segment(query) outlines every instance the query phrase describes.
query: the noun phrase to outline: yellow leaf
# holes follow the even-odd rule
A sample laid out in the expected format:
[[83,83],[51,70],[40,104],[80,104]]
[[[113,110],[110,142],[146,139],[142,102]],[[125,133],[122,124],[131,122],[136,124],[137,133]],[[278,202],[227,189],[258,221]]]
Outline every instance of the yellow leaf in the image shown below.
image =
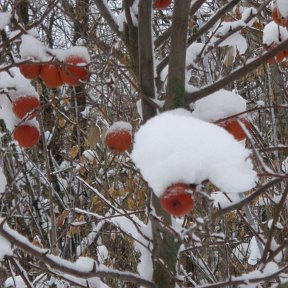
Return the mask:
[[88,137],[87,142],[88,140],[88,144],[91,148],[95,148],[97,143],[98,143],[101,137],[101,129],[96,125],[91,127],[90,128],[90,129],[88,133]]
[[79,152],[79,148],[78,145],[76,145],[72,147],[69,152],[69,155],[71,159],[75,159],[77,156]]
[[227,51],[225,57],[224,62],[223,62],[226,67],[230,67],[233,63],[235,58],[234,48],[235,49],[233,46],[229,46],[227,49]]
[[66,124],[66,121],[64,117],[60,117],[58,121],[58,124],[60,128],[64,128]]

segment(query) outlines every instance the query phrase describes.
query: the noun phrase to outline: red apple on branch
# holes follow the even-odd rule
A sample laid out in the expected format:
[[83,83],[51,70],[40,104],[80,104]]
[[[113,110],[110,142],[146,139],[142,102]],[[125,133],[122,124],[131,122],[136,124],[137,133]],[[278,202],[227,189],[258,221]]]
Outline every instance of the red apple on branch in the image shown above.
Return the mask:
[[18,126],[14,129],[13,135],[14,141],[15,139],[18,143],[20,147],[25,148],[30,148],[38,143],[40,137],[40,133],[38,128],[32,125],[27,124],[23,124]]
[[[34,110],[39,108],[40,104],[40,103],[39,99],[33,96],[19,96],[13,103],[13,105],[12,109],[14,113],[17,117],[21,119],[27,114],[33,111]],[[29,120],[35,117],[36,115],[36,111],[35,111],[26,119],[30,119]]]
[[196,189],[196,185],[190,185],[182,183],[177,183],[168,187],[165,192],[161,195],[160,202],[162,206],[163,209],[168,213],[175,216],[183,216],[187,214],[193,209],[194,205],[193,193],[195,193]]
[[89,78],[89,70],[87,65],[88,65],[84,58],[76,55],[69,55],[65,60],[60,70],[60,75],[62,79],[63,82],[71,86],[78,86],[83,82],[87,81]]

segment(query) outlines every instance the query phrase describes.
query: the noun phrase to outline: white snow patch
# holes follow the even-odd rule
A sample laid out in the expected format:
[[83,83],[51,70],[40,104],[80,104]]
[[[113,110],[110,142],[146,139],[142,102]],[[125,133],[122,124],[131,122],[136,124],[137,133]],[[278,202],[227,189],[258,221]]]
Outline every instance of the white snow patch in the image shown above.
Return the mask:
[[85,150],[82,155],[84,157],[90,162],[92,162],[97,158],[97,154],[96,151],[94,151],[90,149],[86,150]]
[[[24,96],[32,96],[39,99],[39,96],[35,89],[31,84],[29,80],[24,77],[20,72],[18,68],[13,68],[9,70],[9,73],[5,72],[0,72],[0,88],[3,91],[0,95],[0,119],[3,119],[7,128],[11,133],[14,129],[16,125],[17,126],[22,120],[15,115],[12,110],[12,103],[18,98]],[[35,118],[31,120],[26,122],[27,123],[37,127],[39,126]]]
[[11,248],[11,243],[4,238],[5,237],[0,236],[0,248],[1,246],[0,253],[0,261],[4,261],[3,260],[6,255],[8,256],[12,256],[13,255],[12,246]]
[[47,50],[45,46],[42,42],[31,35],[27,34],[21,36],[21,43],[19,51],[20,53],[21,58],[25,59],[30,58],[40,61],[48,61],[52,58],[51,57],[47,52]]
[[287,0],[276,0],[276,2],[278,9],[283,17],[288,17],[288,9]]
[[121,121],[116,121],[118,122],[114,122],[109,128],[106,133],[106,134],[117,131],[128,131],[131,135],[132,131],[132,127],[130,123],[129,122]]
[[8,25],[10,23],[11,13],[12,12],[0,12],[0,30],[4,30],[6,25]]
[[[231,46],[236,47],[240,54],[244,54],[246,51],[248,47],[246,39],[242,36],[240,32],[235,32],[237,33],[234,33],[226,39],[219,44],[220,47],[229,46]],[[235,54],[234,57],[236,56]]]
[[83,63],[77,63],[78,66],[90,64],[90,57],[87,48],[83,46],[75,46],[65,50],[61,49],[49,49],[49,52],[54,55],[55,55],[58,60],[61,61],[65,61],[66,58],[70,56],[75,56],[79,57],[83,59]]
[[282,163],[282,164],[281,167],[282,165],[282,170],[286,173],[288,173],[288,156],[287,156]]
[[247,191],[255,186],[256,175],[249,157],[249,152],[240,144],[227,132],[216,125],[205,122],[190,116],[191,115],[187,110],[181,109],[177,109],[160,114],[146,122],[135,135],[135,144],[131,155],[134,162],[139,169],[145,179],[158,197],[172,184],[180,182],[192,184],[198,184],[207,179],[224,192],[236,193]]
[[240,198],[239,194],[235,193],[224,193],[220,191],[216,192],[211,193],[210,197],[213,201],[213,206],[217,208],[221,207],[222,209],[236,203],[240,201],[241,198]]
[[250,253],[249,254],[248,264],[254,266],[258,263],[261,258],[261,252],[259,250],[259,246],[255,237],[256,236],[253,236],[249,244]]
[[2,167],[0,167],[0,194],[4,193],[5,192],[5,188],[7,184],[6,176],[4,175]]
[[186,66],[191,65],[195,65],[195,62],[198,56],[201,52],[203,48],[205,45],[202,43],[194,43],[188,47],[186,51]]
[[192,114],[195,117],[202,120],[210,122],[214,122],[220,119],[234,115],[246,111],[246,100],[239,95],[233,92],[226,90],[222,89],[208,96],[195,102],[195,108]]
[[25,288],[27,287],[24,281],[21,276],[14,276],[14,280],[13,277],[9,277],[5,282],[4,284],[5,288]]
[[287,39],[288,37],[288,32],[285,28],[280,26],[273,21],[272,21],[266,25],[263,30],[263,44],[265,44],[268,46],[269,46],[274,43],[278,44]]
[[108,258],[109,253],[107,247],[104,245],[99,245],[97,248],[97,254],[98,260],[101,264],[102,263]]
[[250,243],[242,243],[236,246],[233,250],[232,256],[233,254],[239,261],[243,262],[244,258],[248,258],[248,264],[255,266],[261,258],[261,254],[259,250],[255,236],[253,236],[250,241]]

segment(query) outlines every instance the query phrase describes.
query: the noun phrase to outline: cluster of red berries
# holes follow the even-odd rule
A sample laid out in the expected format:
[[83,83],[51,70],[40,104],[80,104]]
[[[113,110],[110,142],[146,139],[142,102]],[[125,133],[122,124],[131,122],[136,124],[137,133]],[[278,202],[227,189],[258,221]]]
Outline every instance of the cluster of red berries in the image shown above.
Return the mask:
[[13,132],[13,137],[18,143],[20,147],[25,148],[29,148],[33,146],[38,143],[40,137],[40,133],[37,125],[33,125],[37,123],[36,121],[34,124],[26,120],[31,120],[36,116],[37,110],[40,106],[40,102],[38,98],[34,96],[25,95],[17,97],[15,101],[12,102],[12,110],[17,118],[20,120],[22,120],[18,126],[16,126]]
[[78,86],[89,79],[89,73],[88,64],[84,58],[77,55],[69,55],[63,62],[57,61],[47,64],[42,64],[35,62],[24,63],[18,66],[23,76],[29,79],[41,78],[46,87],[51,88],[56,88],[64,84],[67,84],[71,86]]

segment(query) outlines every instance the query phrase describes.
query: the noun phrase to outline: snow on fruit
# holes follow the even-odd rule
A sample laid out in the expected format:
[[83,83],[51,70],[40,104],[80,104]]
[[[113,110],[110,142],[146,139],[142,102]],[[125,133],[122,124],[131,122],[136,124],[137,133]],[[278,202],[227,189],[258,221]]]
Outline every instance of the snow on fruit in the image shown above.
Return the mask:
[[177,183],[170,186],[169,186],[161,196],[160,201],[162,208],[168,213],[175,216],[183,216],[187,214],[193,209],[194,205],[193,193],[195,193],[196,187],[196,185],[189,185],[182,183]]
[[35,126],[28,123],[23,123],[25,124],[18,125],[14,130],[13,135],[14,141],[15,139],[18,143],[20,147],[25,148],[30,148],[38,143],[40,137],[40,133],[38,127]]
[[107,131],[105,137],[105,142],[108,148],[112,151],[116,152],[120,152],[120,153],[130,149],[132,142],[132,127],[130,123],[122,121],[118,121],[118,122],[113,123]]
[[275,23],[276,23],[281,26],[286,27],[288,30],[288,9],[287,0],[277,0],[274,7],[273,8],[272,13],[272,17]]
[[39,96],[35,89],[27,79],[23,76],[18,68],[9,68],[9,73],[5,72],[0,72],[0,85],[3,89],[7,88],[8,93],[0,94],[0,119],[4,120],[6,128],[13,134],[15,128],[24,123],[23,122],[23,118],[28,121],[26,122],[30,125],[38,127],[38,123],[36,119],[32,119],[36,113],[34,110],[39,108],[40,103]]
[[176,109],[156,116],[146,122],[135,135],[133,149],[131,157],[136,166],[139,168],[142,175],[159,198],[167,188],[174,183],[192,183],[197,185],[208,179],[216,186],[224,192],[233,193],[237,193],[247,191],[255,186],[257,178],[250,157],[249,159],[250,152],[246,149],[228,133],[223,129],[214,124],[202,121],[192,116],[190,112],[184,109]]
[[87,63],[85,59],[76,55],[69,55],[65,60],[60,70],[60,75],[61,77],[63,82],[71,86],[78,86],[83,82],[87,81],[89,78],[89,71],[87,65]]
[[234,117],[225,121],[220,120],[246,111],[246,100],[239,95],[233,92],[222,89],[200,100],[196,101],[194,110],[191,115],[202,120],[214,123],[217,121],[217,125],[223,128],[232,135],[233,135],[236,140],[240,141],[246,139],[246,133],[242,128],[238,121],[241,121],[246,127],[249,131],[252,128],[248,120],[243,116],[238,119]]
[[161,9],[166,8],[171,4],[172,0],[155,0],[153,6],[153,8],[157,9]]
[[[265,26],[263,30],[263,42],[264,46],[268,51],[274,48],[278,45],[280,44],[287,39],[288,39],[288,31],[284,28],[282,26],[278,26],[274,21],[272,21],[266,25]],[[268,62],[271,64],[275,64],[275,58],[278,63],[279,63],[283,61],[286,56],[287,59],[288,54],[287,50],[285,50],[278,53],[278,54],[274,59],[270,59]]]
[[38,98],[33,96],[19,96],[14,102],[13,100],[13,105],[12,109],[14,113],[17,117],[21,119],[25,117],[25,115],[34,111],[28,118],[26,118],[30,120],[36,116],[36,110],[35,112],[34,110],[39,108],[40,104],[40,102]]

